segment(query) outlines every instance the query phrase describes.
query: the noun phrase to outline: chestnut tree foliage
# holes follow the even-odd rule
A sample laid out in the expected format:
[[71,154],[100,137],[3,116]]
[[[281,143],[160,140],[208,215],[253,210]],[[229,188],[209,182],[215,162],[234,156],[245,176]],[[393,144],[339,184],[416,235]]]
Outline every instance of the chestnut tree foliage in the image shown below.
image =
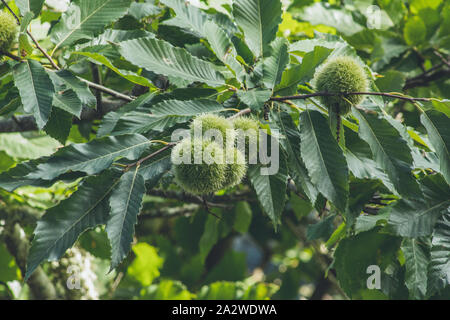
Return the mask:
[[[180,0],[71,0],[66,8],[53,7],[58,1],[17,0],[1,2],[3,12],[17,17],[17,35],[9,50],[1,50],[0,72],[0,295],[7,297],[74,298],[56,285],[65,272],[56,272],[55,261],[76,257],[75,249],[90,257],[97,273],[96,288],[101,298],[180,299],[288,299],[333,297],[359,299],[427,299],[450,298],[450,100],[450,4],[444,0],[295,1],[253,0],[188,1]],[[207,113],[219,114],[225,117],[253,116],[279,146],[279,170],[273,175],[261,175],[262,163],[249,165],[246,177],[239,185],[200,197],[183,191],[174,181],[171,160],[173,130],[188,127],[194,117]],[[316,90],[313,77],[327,61],[341,57],[351,58],[363,68],[368,82],[368,93],[352,92],[363,100],[341,91],[331,98]],[[345,115],[323,103],[344,99],[352,109]],[[379,267],[380,279],[368,286],[370,265]],[[10,288],[13,280],[27,280],[20,294]]]

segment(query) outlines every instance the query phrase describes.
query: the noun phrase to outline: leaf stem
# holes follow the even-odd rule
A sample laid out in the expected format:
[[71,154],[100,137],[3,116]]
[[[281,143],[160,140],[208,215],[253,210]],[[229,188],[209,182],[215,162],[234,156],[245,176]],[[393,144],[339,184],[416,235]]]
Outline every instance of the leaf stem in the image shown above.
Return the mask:
[[23,60],[20,57],[13,54],[9,52],[1,51],[0,52],[0,56],[3,55],[8,57],[16,61],[20,62]]
[[227,118],[231,120],[237,118],[246,114],[251,113],[251,109],[249,108],[245,108],[247,109],[244,109],[233,115]]
[[167,143],[167,145],[162,148],[143,158],[137,161],[126,166],[124,169],[125,172],[129,170],[131,167],[135,166],[139,166],[144,162],[149,159],[165,151],[166,150],[171,148],[176,145],[176,142],[171,142],[173,143]]
[[170,144],[169,143],[165,141],[161,140],[152,140],[149,142],[154,143],[160,143],[166,145]]

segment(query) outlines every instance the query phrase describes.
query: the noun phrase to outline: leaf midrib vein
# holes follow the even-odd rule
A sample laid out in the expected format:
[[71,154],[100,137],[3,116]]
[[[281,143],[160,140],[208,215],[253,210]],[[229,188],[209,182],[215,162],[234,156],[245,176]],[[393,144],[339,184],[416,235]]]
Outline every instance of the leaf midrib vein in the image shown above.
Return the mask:
[[63,43],[73,34],[77,31],[78,31],[81,25],[83,24],[95,14],[103,8],[113,0],[106,0],[102,5],[95,10],[84,19],[70,32],[59,42],[58,43],[53,50],[54,51]]

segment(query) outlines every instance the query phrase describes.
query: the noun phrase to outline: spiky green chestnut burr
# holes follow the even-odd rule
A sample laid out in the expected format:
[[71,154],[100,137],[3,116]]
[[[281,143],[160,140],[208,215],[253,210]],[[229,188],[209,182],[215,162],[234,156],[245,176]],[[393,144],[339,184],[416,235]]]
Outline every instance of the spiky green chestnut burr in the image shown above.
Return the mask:
[[196,138],[198,138],[194,136],[196,132],[201,133],[202,137],[208,130],[216,130],[220,133],[222,137],[223,147],[227,146],[226,145],[227,138],[234,142],[235,136],[233,122],[223,117],[213,114],[205,114],[196,117],[193,121],[190,126],[191,132],[191,136]]
[[17,26],[16,21],[12,15],[3,11],[0,11],[0,51],[7,52],[9,51],[13,43],[16,38],[18,29]]
[[[362,66],[354,58],[346,56],[342,56],[340,57],[332,58],[316,71],[313,81],[316,92],[342,93],[351,92],[364,92],[368,91],[368,82],[366,74]],[[320,99],[323,105],[334,112],[340,115],[346,115],[351,109],[352,105],[358,105],[363,101],[364,97],[363,95],[349,95],[344,97],[340,96],[321,96]]]
[[[189,193],[199,195],[212,193],[222,189],[224,184],[227,165],[225,162],[223,149],[219,145],[214,142],[204,140],[190,139],[184,139],[173,148],[171,156],[175,179],[179,186]],[[208,154],[213,159],[207,160]],[[209,161],[216,158],[219,161]]]
[[223,187],[232,187],[240,183],[246,174],[247,168],[244,155],[235,147],[228,147],[225,151],[225,157],[230,157],[230,161],[227,161],[227,164],[225,174],[225,179]]
[[[243,152],[247,159],[251,156],[248,154],[252,151],[256,153],[258,151],[259,133],[259,122],[250,117],[239,117],[233,120],[233,121],[236,132],[236,139],[239,150]],[[242,150],[242,148],[239,144],[241,143],[239,139],[245,139],[245,150]],[[250,142],[256,144],[256,145],[251,151],[249,146]],[[258,155],[252,155],[254,157]]]
[[259,136],[259,123],[252,118],[248,117],[239,117],[233,120],[235,130],[241,129],[245,132],[249,131],[248,132],[249,136],[254,136],[257,140]]

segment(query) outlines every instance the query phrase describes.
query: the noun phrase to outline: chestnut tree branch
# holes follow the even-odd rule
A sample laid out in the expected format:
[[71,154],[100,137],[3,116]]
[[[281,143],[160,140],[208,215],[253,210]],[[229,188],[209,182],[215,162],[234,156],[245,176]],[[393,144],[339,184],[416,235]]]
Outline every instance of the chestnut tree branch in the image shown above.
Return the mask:
[[[113,96],[119,99],[130,102],[136,98],[131,96],[125,95],[116,91],[95,83],[91,82],[80,77],[77,77],[81,80],[86,83],[92,88],[98,90]],[[34,43],[39,51],[43,54],[53,67],[53,68],[57,70],[61,70],[61,69],[50,56],[45,49],[41,47],[38,41],[37,41],[29,30],[26,30],[28,35]],[[5,0],[1,0],[5,7],[9,10],[16,20],[19,26],[20,25],[20,21],[18,16],[14,12],[8,5]],[[20,59],[16,61],[21,61]]]
[[393,93],[377,92],[356,92],[342,93],[320,92],[316,92],[316,93],[297,95],[278,97],[274,97],[270,98],[270,101],[279,101],[305,99],[322,96],[337,96],[360,95],[364,95],[383,96],[391,98],[406,100],[411,102],[416,101],[424,101],[429,102],[433,100],[432,98],[419,98],[411,97]]

